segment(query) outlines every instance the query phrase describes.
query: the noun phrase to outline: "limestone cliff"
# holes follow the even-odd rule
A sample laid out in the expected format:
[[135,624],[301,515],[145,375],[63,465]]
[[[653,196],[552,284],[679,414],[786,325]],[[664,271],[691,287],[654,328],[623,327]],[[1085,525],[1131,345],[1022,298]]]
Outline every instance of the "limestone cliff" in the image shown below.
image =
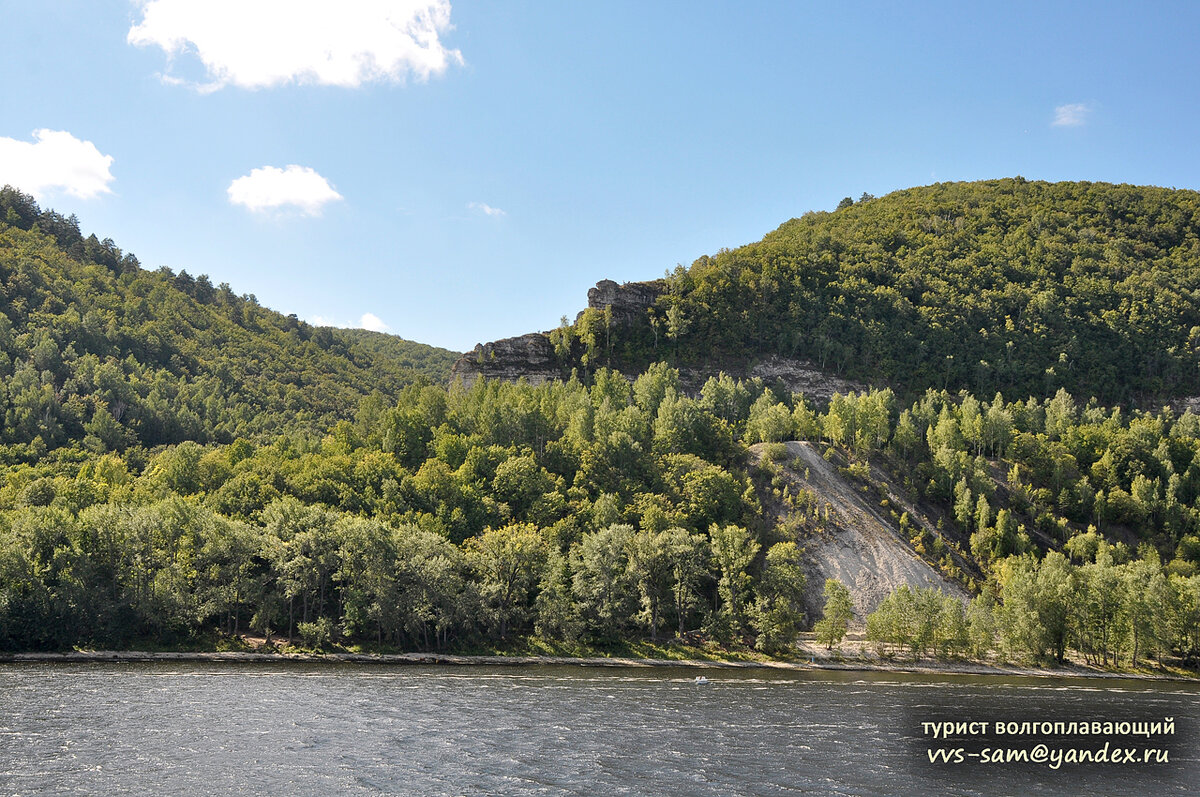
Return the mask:
[[[613,322],[619,326],[627,326],[645,322],[647,310],[654,306],[658,298],[666,292],[666,283],[662,280],[619,284],[611,280],[602,280],[588,291],[588,308],[602,311],[611,307]],[[577,322],[583,315],[582,311],[576,317]]]
[[563,377],[562,366],[546,333],[530,333],[525,335],[477,345],[452,365],[452,377],[461,378],[464,384],[469,385],[481,376],[488,378],[514,382],[522,378],[533,384],[539,384],[554,379]]
[[[570,377],[571,364],[558,358],[546,331],[476,345],[473,350],[463,355],[452,367],[452,377],[458,377],[468,385],[480,376],[508,381],[524,378],[532,384],[540,384],[551,379]],[[647,323],[647,312],[667,289],[663,280],[619,284],[611,280],[602,280],[588,291],[588,308],[603,311],[611,308],[613,326],[618,328]],[[576,317],[577,322],[583,314],[582,310]]]
[[[569,356],[561,357],[556,353],[548,332],[538,332],[476,345],[452,366],[452,375],[468,385],[480,377],[514,382],[522,378],[533,384],[540,384],[549,380],[570,378],[572,368],[579,367],[580,348],[578,342]],[[755,359],[711,361],[699,365],[692,363],[680,367],[682,388],[688,393],[697,395],[707,379],[722,372],[739,379],[761,378],[768,384],[782,383],[790,392],[801,393],[817,404],[827,403],[833,394],[865,390],[866,385],[839,377],[824,371],[808,360],[772,355]],[[640,330],[649,336],[648,312],[668,290],[665,280],[619,284],[611,280],[602,280],[588,291],[588,308],[600,311],[610,310],[614,330]],[[622,363],[614,361],[613,368],[630,371],[626,375],[633,378],[640,367],[622,368]],[[577,323],[585,310],[576,316]]]

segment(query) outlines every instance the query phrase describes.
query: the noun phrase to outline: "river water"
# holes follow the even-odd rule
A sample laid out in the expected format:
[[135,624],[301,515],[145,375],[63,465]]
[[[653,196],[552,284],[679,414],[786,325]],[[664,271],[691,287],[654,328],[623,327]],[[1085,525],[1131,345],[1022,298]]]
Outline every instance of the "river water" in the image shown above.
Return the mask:
[[[164,794],[663,795],[1129,794],[1196,793],[1200,786],[1200,686],[1189,684],[866,673],[708,670],[708,685],[695,685],[696,670],[607,668],[139,663],[135,664],[0,664],[0,794]],[[933,740],[922,721],[1158,720],[1175,718],[1175,732],[1168,736],[1015,737]],[[928,750],[961,747],[969,753],[1000,747],[1100,748],[1107,741],[1111,747],[1167,749],[1168,763],[1075,764],[989,763],[967,755],[960,764],[930,763]]]

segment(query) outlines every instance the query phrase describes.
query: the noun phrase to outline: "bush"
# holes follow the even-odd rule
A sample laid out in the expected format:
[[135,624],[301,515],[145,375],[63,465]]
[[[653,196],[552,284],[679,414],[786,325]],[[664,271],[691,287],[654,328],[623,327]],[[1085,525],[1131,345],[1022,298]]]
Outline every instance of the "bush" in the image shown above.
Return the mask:
[[786,443],[777,442],[769,443],[764,446],[764,457],[775,462],[781,462],[787,459],[789,455]]
[[327,617],[322,617],[315,622],[303,622],[298,624],[297,628],[304,645],[309,648],[320,650],[328,647],[332,640],[333,632],[333,622]]

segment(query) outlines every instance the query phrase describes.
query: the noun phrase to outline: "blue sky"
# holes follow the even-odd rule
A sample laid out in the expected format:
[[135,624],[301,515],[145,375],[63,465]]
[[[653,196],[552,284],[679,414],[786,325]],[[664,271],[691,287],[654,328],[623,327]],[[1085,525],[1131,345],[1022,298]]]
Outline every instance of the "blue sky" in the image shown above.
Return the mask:
[[832,209],[840,198],[946,181],[1022,175],[1029,179],[1106,181],[1200,189],[1199,4],[1031,3],[627,3],[243,0],[43,0],[37,3],[0,2],[0,176],[136,255],[148,269],[166,265],[226,283],[275,309],[317,322],[369,326],[461,352],[479,342],[552,327],[584,306],[587,289],[599,279],[646,280],[702,254],[747,243],[808,210]]

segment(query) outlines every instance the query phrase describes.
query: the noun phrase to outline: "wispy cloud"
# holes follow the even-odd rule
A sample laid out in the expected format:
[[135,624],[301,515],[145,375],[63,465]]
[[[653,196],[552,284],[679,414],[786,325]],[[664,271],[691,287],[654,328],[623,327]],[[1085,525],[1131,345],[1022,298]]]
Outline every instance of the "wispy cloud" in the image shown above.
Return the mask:
[[114,157],[102,154],[92,142],[79,140],[68,132],[40,129],[33,131],[33,142],[0,137],[0,185],[10,184],[40,199],[48,192],[60,190],[70,195],[83,199],[89,199],[104,193],[110,193],[109,184],[115,179],[109,170]]
[[1084,103],[1074,103],[1056,106],[1052,126],[1068,127],[1081,126],[1085,124],[1091,112],[1091,107]]
[[344,199],[324,178],[311,168],[290,164],[285,169],[269,166],[253,169],[250,174],[236,179],[228,187],[227,192],[230,202],[256,212],[262,212],[294,207],[309,215],[318,215],[326,203]]
[[[452,29],[450,0],[354,0],[337,4],[327,0],[140,0],[142,20],[128,31],[127,42],[137,46],[159,46],[173,59],[179,55],[196,54],[206,70],[209,82],[194,87],[209,91],[232,85],[252,90],[296,82],[356,88],[366,82],[402,82],[410,77],[421,82],[444,72],[451,63],[463,63],[460,51],[446,48],[439,37]],[[168,74],[167,82],[188,83]]]
[[471,202],[466,206],[470,209],[479,211],[488,216],[498,217],[507,216],[506,212],[499,208],[493,207],[481,202]]

